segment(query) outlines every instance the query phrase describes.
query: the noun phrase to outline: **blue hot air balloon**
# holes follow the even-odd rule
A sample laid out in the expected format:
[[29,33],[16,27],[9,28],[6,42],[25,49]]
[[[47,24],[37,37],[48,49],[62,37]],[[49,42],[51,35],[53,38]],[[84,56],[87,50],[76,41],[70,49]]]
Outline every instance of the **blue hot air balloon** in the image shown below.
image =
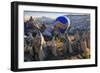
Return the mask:
[[54,25],[56,26],[57,30],[61,32],[62,33],[64,33],[67,28],[68,30],[68,28],[70,25],[70,21],[68,17],[66,16],[60,16],[56,18]]

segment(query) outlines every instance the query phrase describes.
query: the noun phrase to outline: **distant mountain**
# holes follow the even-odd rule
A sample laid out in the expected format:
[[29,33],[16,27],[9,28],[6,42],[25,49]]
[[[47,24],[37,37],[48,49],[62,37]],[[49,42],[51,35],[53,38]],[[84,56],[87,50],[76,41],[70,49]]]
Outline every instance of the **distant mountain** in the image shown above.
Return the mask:
[[46,24],[53,24],[54,21],[55,20],[48,17],[42,16],[44,17],[37,18],[35,21],[39,23]]
[[75,33],[77,29],[81,31],[89,30],[90,32],[90,15],[89,14],[85,15],[80,15],[76,14],[78,15],[64,15],[66,16],[70,19],[71,27],[69,32],[71,33]]

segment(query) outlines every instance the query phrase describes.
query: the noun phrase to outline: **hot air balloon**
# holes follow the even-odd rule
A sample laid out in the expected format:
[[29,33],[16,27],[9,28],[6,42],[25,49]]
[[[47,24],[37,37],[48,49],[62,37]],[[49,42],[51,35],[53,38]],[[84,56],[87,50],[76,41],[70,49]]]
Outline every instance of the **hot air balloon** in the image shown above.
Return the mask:
[[59,31],[62,33],[64,33],[67,28],[68,30],[68,28],[70,25],[70,21],[68,17],[66,16],[60,16],[58,17],[57,17],[54,23],[54,25],[57,29]]

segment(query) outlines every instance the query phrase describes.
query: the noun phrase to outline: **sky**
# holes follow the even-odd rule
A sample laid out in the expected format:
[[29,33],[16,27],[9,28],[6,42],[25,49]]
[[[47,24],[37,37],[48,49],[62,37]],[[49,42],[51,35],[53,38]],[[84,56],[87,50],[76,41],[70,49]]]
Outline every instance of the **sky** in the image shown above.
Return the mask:
[[[55,18],[59,16],[66,15],[70,15],[68,14],[72,15],[70,14],[77,14],[75,13],[69,13],[65,12],[67,13],[63,12],[44,12],[40,11],[42,12],[36,11],[24,11],[24,16],[29,16],[40,17],[44,16],[48,17]],[[80,14],[81,13],[76,13],[81,15],[84,13],[82,13]]]

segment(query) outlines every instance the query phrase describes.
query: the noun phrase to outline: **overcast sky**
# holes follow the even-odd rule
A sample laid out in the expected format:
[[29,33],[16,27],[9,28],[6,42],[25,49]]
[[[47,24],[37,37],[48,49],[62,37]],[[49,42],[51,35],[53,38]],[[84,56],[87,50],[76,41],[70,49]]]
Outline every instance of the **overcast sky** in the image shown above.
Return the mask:
[[[66,15],[68,15],[71,14],[69,15],[74,14],[76,13],[69,13],[65,12],[67,13],[61,12],[45,12],[33,11],[24,11],[24,15],[27,16],[31,16],[40,17],[44,16],[48,17],[55,18],[59,16]],[[79,14],[78,12],[77,14]],[[81,12],[81,14],[82,14],[82,13]]]

